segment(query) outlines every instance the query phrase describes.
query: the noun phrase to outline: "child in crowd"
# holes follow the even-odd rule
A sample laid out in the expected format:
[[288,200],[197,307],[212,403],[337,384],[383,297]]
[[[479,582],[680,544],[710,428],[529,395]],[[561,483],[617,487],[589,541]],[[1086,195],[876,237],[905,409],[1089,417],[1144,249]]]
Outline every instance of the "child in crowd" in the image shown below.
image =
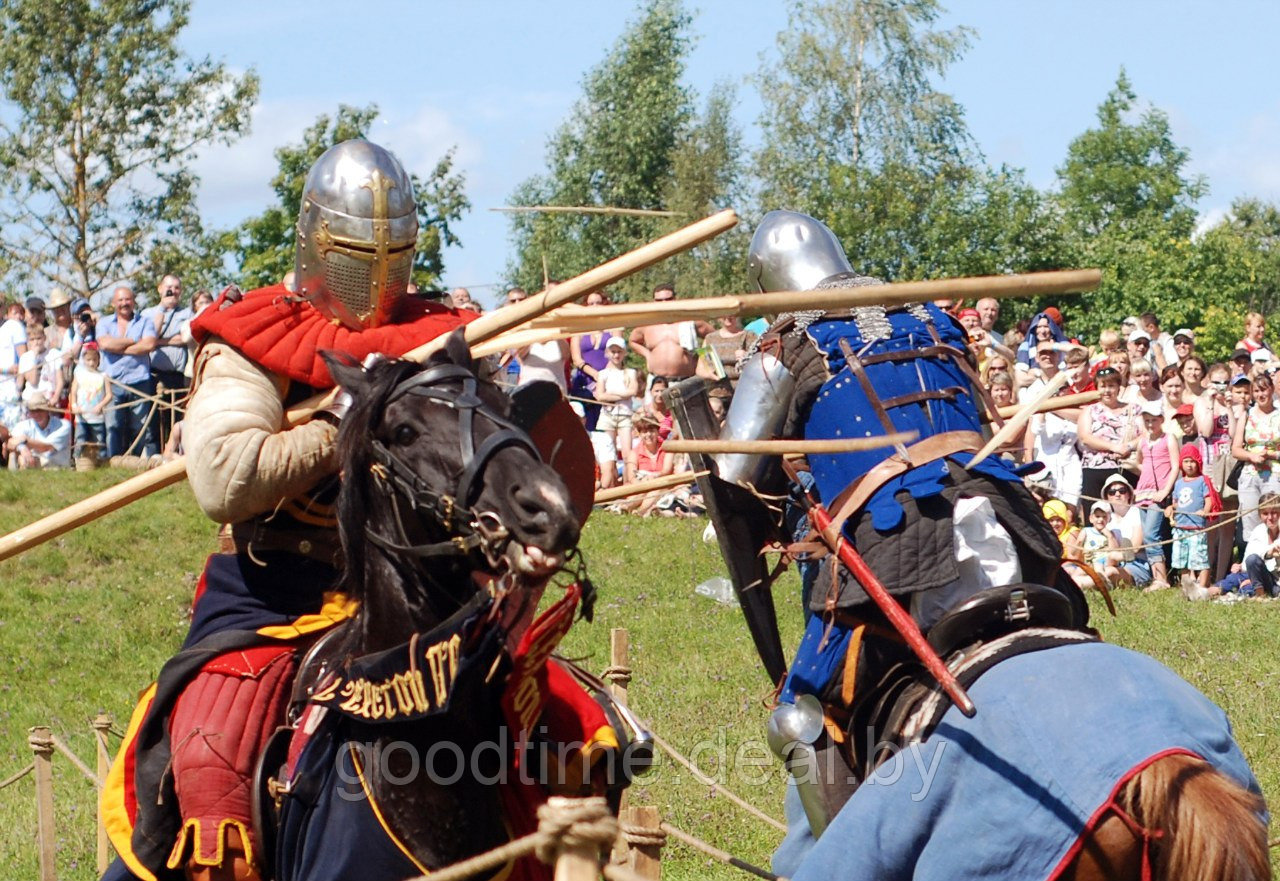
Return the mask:
[[1184,592],[1194,591],[1196,583],[1207,590],[1209,584],[1209,565],[1207,528],[1212,517],[1222,509],[1215,487],[1202,473],[1203,461],[1200,450],[1195,444],[1184,444],[1180,452],[1181,474],[1175,483],[1173,503],[1165,511],[1173,525],[1173,569],[1182,570]]
[[1147,548],[1147,558],[1150,562],[1152,571],[1151,590],[1168,588],[1168,570],[1161,542],[1168,538],[1168,523],[1164,515],[1164,507],[1171,497],[1178,474],[1179,447],[1173,436],[1165,431],[1164,411],[1161,402],[1145,402],[1142,406],[1142,420],[1145,431],[1138,450],[1140,473],[1135,492],[1135,504],[1139,507],[1143,533],[1143,543]]
[[105,449],[105,407],[108,399],[105,375],[99,371],[100,353],[95,343],[85,343],[81,361],[74,371],[70,394],[71,412],[75,417],[76,457],[83,455],[85,443],[94,443],[101,445],[99,449]]
[[597,373],[594,398],[603,404],[597,423],[597,430],[604,432],[613,443],[624,459],[631,448],[632,434],[632,400],[639,392],[639,380],[635,369],[623,366],[627,349],[625,341],[621,337],[613,336],[606,341],[606,355],[609,363]]
[[1112,513],[1110,505],[1103,501],[1096,501],[1090,508],[1089,525],[1080,531],[1078,537],[1080,550],[1085,562],[1111,585],[1133,583],[1132,578],[1120,565],[1123,559],[1123,552],[1115,532],[1107,527]]
[[1189,590],[1185,593],[1189,599],[1200,600],[1221,596],[1244,598],[1251,597],[1274,597],[1280,594],[1280,581],[1276,578],[1280,567],[1280,495],[1268,493],[1259,500],[1259,514],[1261,521],[1248,536],[1244,556],[1244,564],[1234,564],[1230,574],[1207,590]]

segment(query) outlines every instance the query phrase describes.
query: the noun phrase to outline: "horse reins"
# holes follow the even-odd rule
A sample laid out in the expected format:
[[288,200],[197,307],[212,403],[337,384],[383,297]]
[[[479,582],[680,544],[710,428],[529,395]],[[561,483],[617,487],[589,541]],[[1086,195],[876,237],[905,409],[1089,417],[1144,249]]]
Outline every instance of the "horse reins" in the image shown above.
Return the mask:
[[[508,532],[494,514],[474,511],[471,507],[477,481],[487,464],[500,450],[513,446],[524,448],[541,462],[541,456],[526,432],[513,422],[487,405],[476,393],[479,381],[471,371],[458,365],[446,364],[432,367],[401,382],[392,389],[384,402],[385,407],[410,394],[430,399],[454,410],[458,415],[462,467],[452,496],[432,490],[417,474],[376,437],[371,438],[372,473],[396,491],[392,498],[402,545],[380,536],[366,524],[365,533],[371,542],[382,549],[421,558],[449,555],[466,555],[479,549],[493,564],[508,539]],[[397,496],[407,501],[413,510],[431,514],[451,537],[445,541],[422,544],[410,544]],[[500,430],[490,435],[476,448],[473,435],[476,413],[498,426]],[[461,393],[440,387],[456,381],[461,383]],[[496,521],[491,527],[487,518]]]

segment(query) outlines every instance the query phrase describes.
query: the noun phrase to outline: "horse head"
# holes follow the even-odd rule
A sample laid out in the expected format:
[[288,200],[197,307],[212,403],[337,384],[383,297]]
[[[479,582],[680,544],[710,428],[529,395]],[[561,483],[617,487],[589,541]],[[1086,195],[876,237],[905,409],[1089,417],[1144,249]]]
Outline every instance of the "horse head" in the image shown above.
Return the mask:
[[525,430],[512,417],[512,400],[499,387],[479,377],[460,331],[424,365],[398,360],[381,361],[364,368],[327,357],[331,373],[352,400],[339,432],[338,447],[344,487],[339,498],[339,529],[346,561],[343,588],[381,620],[382,636],[363,646],[404,638],[449,616],[479,589],[475,576],[498,578],[504,591],[522,593],[520,605],[532,607],[547,579],[561,569],[579,539],[580,529],[564,481],[541,457]]

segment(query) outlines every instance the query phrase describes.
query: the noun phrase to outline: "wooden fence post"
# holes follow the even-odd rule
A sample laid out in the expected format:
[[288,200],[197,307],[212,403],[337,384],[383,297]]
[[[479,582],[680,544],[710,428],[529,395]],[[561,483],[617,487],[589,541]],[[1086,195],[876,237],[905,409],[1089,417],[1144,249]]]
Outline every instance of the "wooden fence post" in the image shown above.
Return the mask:
[[659,809],[655,806],[633,806],[625,809],[620,817],[621,838],[627,842],[628,848],[626,865],[640,876],[651,881],[659,881],[661,874],[661,850],[665,842],[666,834],[662,829]]
[[[91,723],[95,733],[97,760],[97,777],[104,785],[111,765],[107,736],[112,724],[111,717],[105,713],[99,713]],[[96,815],[97,819],[97,869],[99,876],[105,872],[110,860],[110,846],[102,815],[102,791],[99,787]]]
[[53,800],[52,757],[54,748],[50,730],[46,727],[33,727],[29,733],[29,742],[34,754],[34,773],[36,786],[37,836],[39,855],[39,881],[56,881],[56,838]]
[[[629,631],[624,628],[612,628],[610,632],[610,663],[602,678],[608,682],[610,694],[622,704],[628,704],[628,687],[631,680],[631,670],[629,662]],[[619,835],[612,852],[611,862],[624,865],[628,860],[628,844],[624,835]],[[619,800],[619,817],[625,816],[628,809],[629,791],[624,789]]]
[[629,660],[629,631],[624,628],[614,628],[610,630],[611,646],[610,665],[604,676],[609,682],[612,695],[623,703],[627,704],[628,692],[628,687],[631,680],[631,670]]

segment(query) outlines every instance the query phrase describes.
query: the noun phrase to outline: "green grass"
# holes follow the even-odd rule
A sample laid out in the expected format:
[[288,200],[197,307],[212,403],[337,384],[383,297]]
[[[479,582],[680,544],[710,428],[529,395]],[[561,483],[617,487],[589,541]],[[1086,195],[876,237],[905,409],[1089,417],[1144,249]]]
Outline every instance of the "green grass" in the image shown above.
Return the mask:
[[[214,526],[198,512],[185,486],[160,493],[0,567],[0,768],[0,780],[30,762],[27,728],[46,724],[90,764],[94,754],[88,722],[104,709],[123,727],[135,696],[179,643],[185,631],[187,606],[204,557],[215,549]],[[655,729],[733,791],[776,818],[781,816],[782,775],[775,762],[760,751],[769,689],[738,611],[693,594],[695,584],[722,571],[715,548],[700,541],[704,521],[645,520],[597,513],[586,531],[583,547],[600,594],[594,625],[578,624],[562,649],[597,671],[608,665],[610,627],[627,627],[631,638],[631,704]],[[1280,604],[1190,604],[1168,593],[1117,595],[1120,617],[1112,621],[1095,608],[1095,620],[1109,640],[1152,654],[1197,685],[1228,712],[1266,793],[1280,798],[1279,703],[1270,697],[1279,690],[1273,647],[1280,643]],[[669,822],[749,861],[765,865],[780,835],[667,761],[630,791],[633,803],[658,805]],[[0,475],[0,532],[8,532],[128,475],[103,471],[88,474]],[[94,792],[69,762],[54,758],[60,879],[94,878]],[[0,879],[36,878],[34,788],[30,776],[0,792]],[[664,854],[665,879],[746,877],[673,842]],[[801,621],[795,603],[781,601],[787,642],[797,638]],[[796,581],[787,575],[777,589],[779,597],[795,595]]]

